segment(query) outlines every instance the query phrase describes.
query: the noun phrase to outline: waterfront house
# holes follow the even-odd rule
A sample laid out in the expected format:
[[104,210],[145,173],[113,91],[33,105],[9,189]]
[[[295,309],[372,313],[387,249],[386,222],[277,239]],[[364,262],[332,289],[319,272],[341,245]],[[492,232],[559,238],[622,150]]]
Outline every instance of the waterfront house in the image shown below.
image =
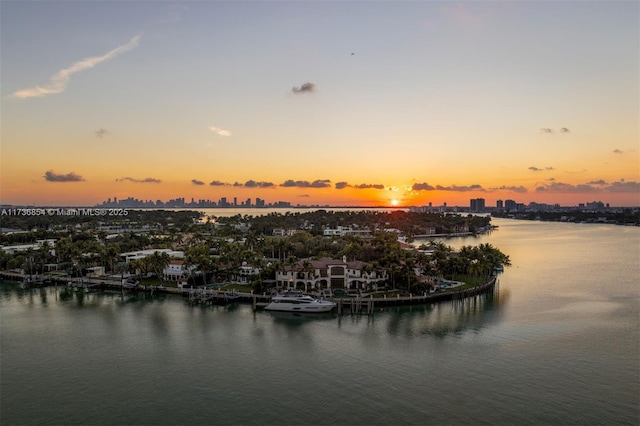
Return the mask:
[[254,278],[260,275],[260,268],[255,267],[250,265],[246,262],[243,262],[242,264],[235,272],[231,277],[229,281],[236,284],[245,285],[251,284]]
[[131,252],[123,253],[119,255],[128,263],[132,260],[138,259],[142,259],[152,255],[156,252],[162,253],[166,253],[172,258],[184,259],[184,251],[177,251],[169,249],[148,249],[146,250],[142,250]]
[[186,280],[191,273],[195,270],[195,266],[186,267],[184,261],[179,259],[171,259],[167,267],[163,269],[163,277],[165,281],[178,282]]
[[361,261],[347,261],[344,256],[343,259],[322,258],[317,260],[301,260],[292,265],[285,265],[284,270],[276,271],[276,282],[278,287],[283,288],[292,287],[303,288],[307,291],[312,290],[332,289],[363,290],[376,288],[387,280],[386,270],[374,270],[369,263]]
[[338,226],[335,228],[326,228],[322,231],[324,236],[336,236],[343,237],[347,235],[357,235],[363,237],[367,237],[371,236],[371,231],[368,229],[358,229],[356,225],[351,226]]

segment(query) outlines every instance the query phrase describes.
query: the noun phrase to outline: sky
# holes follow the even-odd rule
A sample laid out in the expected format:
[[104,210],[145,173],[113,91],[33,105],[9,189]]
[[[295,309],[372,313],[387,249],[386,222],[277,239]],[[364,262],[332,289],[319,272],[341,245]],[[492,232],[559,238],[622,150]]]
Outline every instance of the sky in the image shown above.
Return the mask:
[[469,205],[469,199],[482,198],[493,207],[497,200],[570,205],[600,200],[613,206],[640,206],[640,3],[636,1],[479,1],[469,2],[439,1],[208,1],[186,2],[154,1],[1,1],[0,8],[1,204],[54,206],[67,205],[91,206],[113,197],[147,200],[260,198],[269,203],[288,200],[292,205],[375,206]]

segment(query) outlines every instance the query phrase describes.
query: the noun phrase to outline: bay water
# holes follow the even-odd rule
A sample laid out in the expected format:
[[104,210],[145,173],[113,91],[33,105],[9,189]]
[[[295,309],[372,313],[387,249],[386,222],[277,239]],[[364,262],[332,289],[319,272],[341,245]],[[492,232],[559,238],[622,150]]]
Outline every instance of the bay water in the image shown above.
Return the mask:
[[217,425],[374,424],[459,425],[472,424],[637,425],[640,420],[640,228],[609,225],[555,223],[493,219],[499,229],[477,238],[456,238],[443,241],[455,247],[490,243],[510,256],[512,265],[501,274],[495,293],[458,302],[380,309],[372,315],[292,316],[252,310],[251,305],[191,306],[181,296],[107,293],[69,293],[63,288],[23,289],[13,283],[0,284],[0,425],[78,425],[213,424]]

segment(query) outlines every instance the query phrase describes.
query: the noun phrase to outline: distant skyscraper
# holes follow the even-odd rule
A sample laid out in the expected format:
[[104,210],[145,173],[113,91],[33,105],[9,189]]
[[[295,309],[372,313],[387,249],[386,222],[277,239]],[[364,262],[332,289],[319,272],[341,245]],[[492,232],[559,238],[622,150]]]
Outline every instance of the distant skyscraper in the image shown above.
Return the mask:
[[504,208],[504,204],[503,200],[497,200],[496,204],[496,208],[500,210],[502,210]]
[[471,199],[470,202],[470,211],[473,212],[481,213],[485,211],[485,199],[483,198],[478,198],[476,199]]

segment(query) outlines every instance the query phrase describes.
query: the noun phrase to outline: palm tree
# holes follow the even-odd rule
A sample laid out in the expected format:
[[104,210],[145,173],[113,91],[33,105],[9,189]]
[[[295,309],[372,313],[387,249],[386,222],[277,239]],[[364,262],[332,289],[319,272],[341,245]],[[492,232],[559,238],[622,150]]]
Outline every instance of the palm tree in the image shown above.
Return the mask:
[[144,259],[147,262],[148,268],[152,270],[160,280],[160,281],[164,283],[164,277],[163,270],[169,266],[170,260],[170,256],[165,252],[154,251],[154,253]]
[[204,243],[200,243],[190,247],[185,251],[185,267],[188,272],[193,267],[201,272],[202,276],[203,285],[206,285],[206,279],[207,273],[210,268],[212,263],[208,245]]

